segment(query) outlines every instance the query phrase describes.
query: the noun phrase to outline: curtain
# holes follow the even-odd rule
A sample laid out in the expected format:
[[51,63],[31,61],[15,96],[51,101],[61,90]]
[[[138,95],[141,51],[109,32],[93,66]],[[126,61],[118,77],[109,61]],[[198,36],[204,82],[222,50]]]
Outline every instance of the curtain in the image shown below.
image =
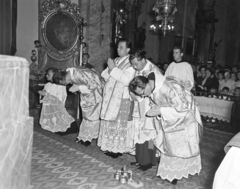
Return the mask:
[[17,0],[0,0],[0,45],[0,54],[13,55],[16,53],[16,36],[17,16]]
[[16,43],[17,29],[17,0],[12,0],[12,36],[11,51],[11,55],[15,55],[16,51],[17,51]]

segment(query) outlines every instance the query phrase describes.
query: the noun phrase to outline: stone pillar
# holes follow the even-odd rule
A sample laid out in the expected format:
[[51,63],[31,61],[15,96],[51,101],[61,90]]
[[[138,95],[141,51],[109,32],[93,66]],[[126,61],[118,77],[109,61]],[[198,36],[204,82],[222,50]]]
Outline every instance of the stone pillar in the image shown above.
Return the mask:
[[29,115],[29,73],[28,62],[23,58],[0,55],[0,126],[0,189],[26,189],[30,188],[31,161],[32,153],[33,131],[33,119]]
[[227,11],[225,27],[226,31],[226,35],[225,38],[227,42],[226,43],[226,50],[225,65],[227,66],[231,66],[235,64],[239,63],[239,47],[240,39],[239,41],[240,23],[239,19],[240,17],[239,11],[240,5],[240,1],[236,1],[232,0],[227,2],[227,6],[226,7]]
[[81,13],[87,25],[84,29],[84,39],[83,41],[87,43],[87,51],[90,55],[90,59],[89,62],[93,65],[94,65],[97,71],[100,72],[104,69],[104,65],[106,64],[107,60],[110,56],[111,48],[110,49],[111,35],[111,1],[109,0],[81,0],[79,4],[81,9]]

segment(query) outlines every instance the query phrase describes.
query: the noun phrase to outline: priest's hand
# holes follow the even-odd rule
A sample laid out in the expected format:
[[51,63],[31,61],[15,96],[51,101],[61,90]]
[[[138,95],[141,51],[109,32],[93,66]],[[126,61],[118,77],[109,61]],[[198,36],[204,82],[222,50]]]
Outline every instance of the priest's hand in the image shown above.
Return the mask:
[[108,65],[108,67],[110,71],[116,67],[114,60],[113,60],[110,58],[109,58],[107,63]]
[[69,91],[73,93],[75,93],[79,91],[79,86],[75,85],[73,85],[73,86],[69,88]]
[[159,116],[161,114],[160,110],[160,106],[155,106],[149,110],[146,114],[147,116],[152,117]]

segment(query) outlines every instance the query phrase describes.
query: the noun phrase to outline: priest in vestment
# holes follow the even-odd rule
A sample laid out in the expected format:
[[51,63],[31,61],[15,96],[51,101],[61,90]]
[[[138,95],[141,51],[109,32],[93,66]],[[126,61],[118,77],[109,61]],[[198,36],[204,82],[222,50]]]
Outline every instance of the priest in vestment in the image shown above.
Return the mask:
[[173,77],[177,80],[178,80],[180,84],[181,84],[187,89],[190,91],[191,91],[194,86],[194,80],[193,71],[191,65],[187,62],[183,60],[183,51],[182,47],[174,47],[173,52],[174,63],[173,61],[168,67],[165,73],[165,76],[170,78]]
[[156,146],[161,152],[161,157],[157,173],[162,179],[166,179],[174,184],[183,177],[188,178],[188,175],[200,174],[201,164],[200,149],[199,145],[203,127],[202,128],[202,123],[199,110],[193,95],[183,86],[173,79],[166,79],[162,76],[155,73],[155,83],[143,76],[137,76],[131,82],[129,86],[130,90],[141,96],[146,96],[151,98],[155,104],[147,113],[148,116],[161,116],[159,127],[162,127],[158,131]]
[[63,84],[65,85],[70,83],[74,85],[68,90],[73,93],[78,92],[80,93],[80,104],[82,112],[82,121],[79,128],[79,133],[76,142],[79,143],[79,142],[86,146],[90,145],[92,140],[98,138],[99,133],[100,121],[100,114],[102,102],[102,93],[104,82],[100,76],[94,71],[90,69],[82,67],[74,67],[66,69],[68,71],[62,71],[55,75],[55,79],[59,84]]
[[[133,130],[134,128],[133,135],[134,143],[136,148],[135,153],[136,162],[132,162],[131,165],[139,166],[139,170],[145,171],[149,169],[153,166],[157,164],[156,155],[156,148],[154,145],[154,141],[156,137],[156,127],[155,125],[157,121],[155,117],[147,117],[146,114],[150,109],[151,100],[148,98],[143,98],[132,93],[131,92],[131,96],[134,101],[133,118]],[[153,64],[145,58],[145,52],[141,50],[137,50],[131,54],[130,59],[133,66],[136,71],[135,76],[143,75],[144,76],[151,80],[155,76],[154,73],[156,72],[161,75],[159,68]]]
[[118,48],[117,50],[119,57],[113,60],[109,58],[108,61],[108,67],[100,74],[104,79],[106,83],[104,87],[103,96],[103,100],[101,112],[101,123],[98,144],[102,150],[107,152],[106,154],[114,158],[118,157],[123,153],[130,152],[133,147],[133,143],[131,131],[132,129],[132,123],[130,113],[130,97],[128,85],[133,78],[135,73],[135,69],[131,66],[129,58],[129,53],[131,48],[131,44],[128,40],[122,39],[118,43]]

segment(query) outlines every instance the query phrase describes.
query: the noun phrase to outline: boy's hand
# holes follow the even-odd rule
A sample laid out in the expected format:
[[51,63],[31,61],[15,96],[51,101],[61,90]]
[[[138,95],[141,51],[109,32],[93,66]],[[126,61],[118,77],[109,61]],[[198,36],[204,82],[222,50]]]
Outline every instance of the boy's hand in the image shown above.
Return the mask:
[[44,91],[38,91],[39,95],[44,96],[46,96],[46,92]]

